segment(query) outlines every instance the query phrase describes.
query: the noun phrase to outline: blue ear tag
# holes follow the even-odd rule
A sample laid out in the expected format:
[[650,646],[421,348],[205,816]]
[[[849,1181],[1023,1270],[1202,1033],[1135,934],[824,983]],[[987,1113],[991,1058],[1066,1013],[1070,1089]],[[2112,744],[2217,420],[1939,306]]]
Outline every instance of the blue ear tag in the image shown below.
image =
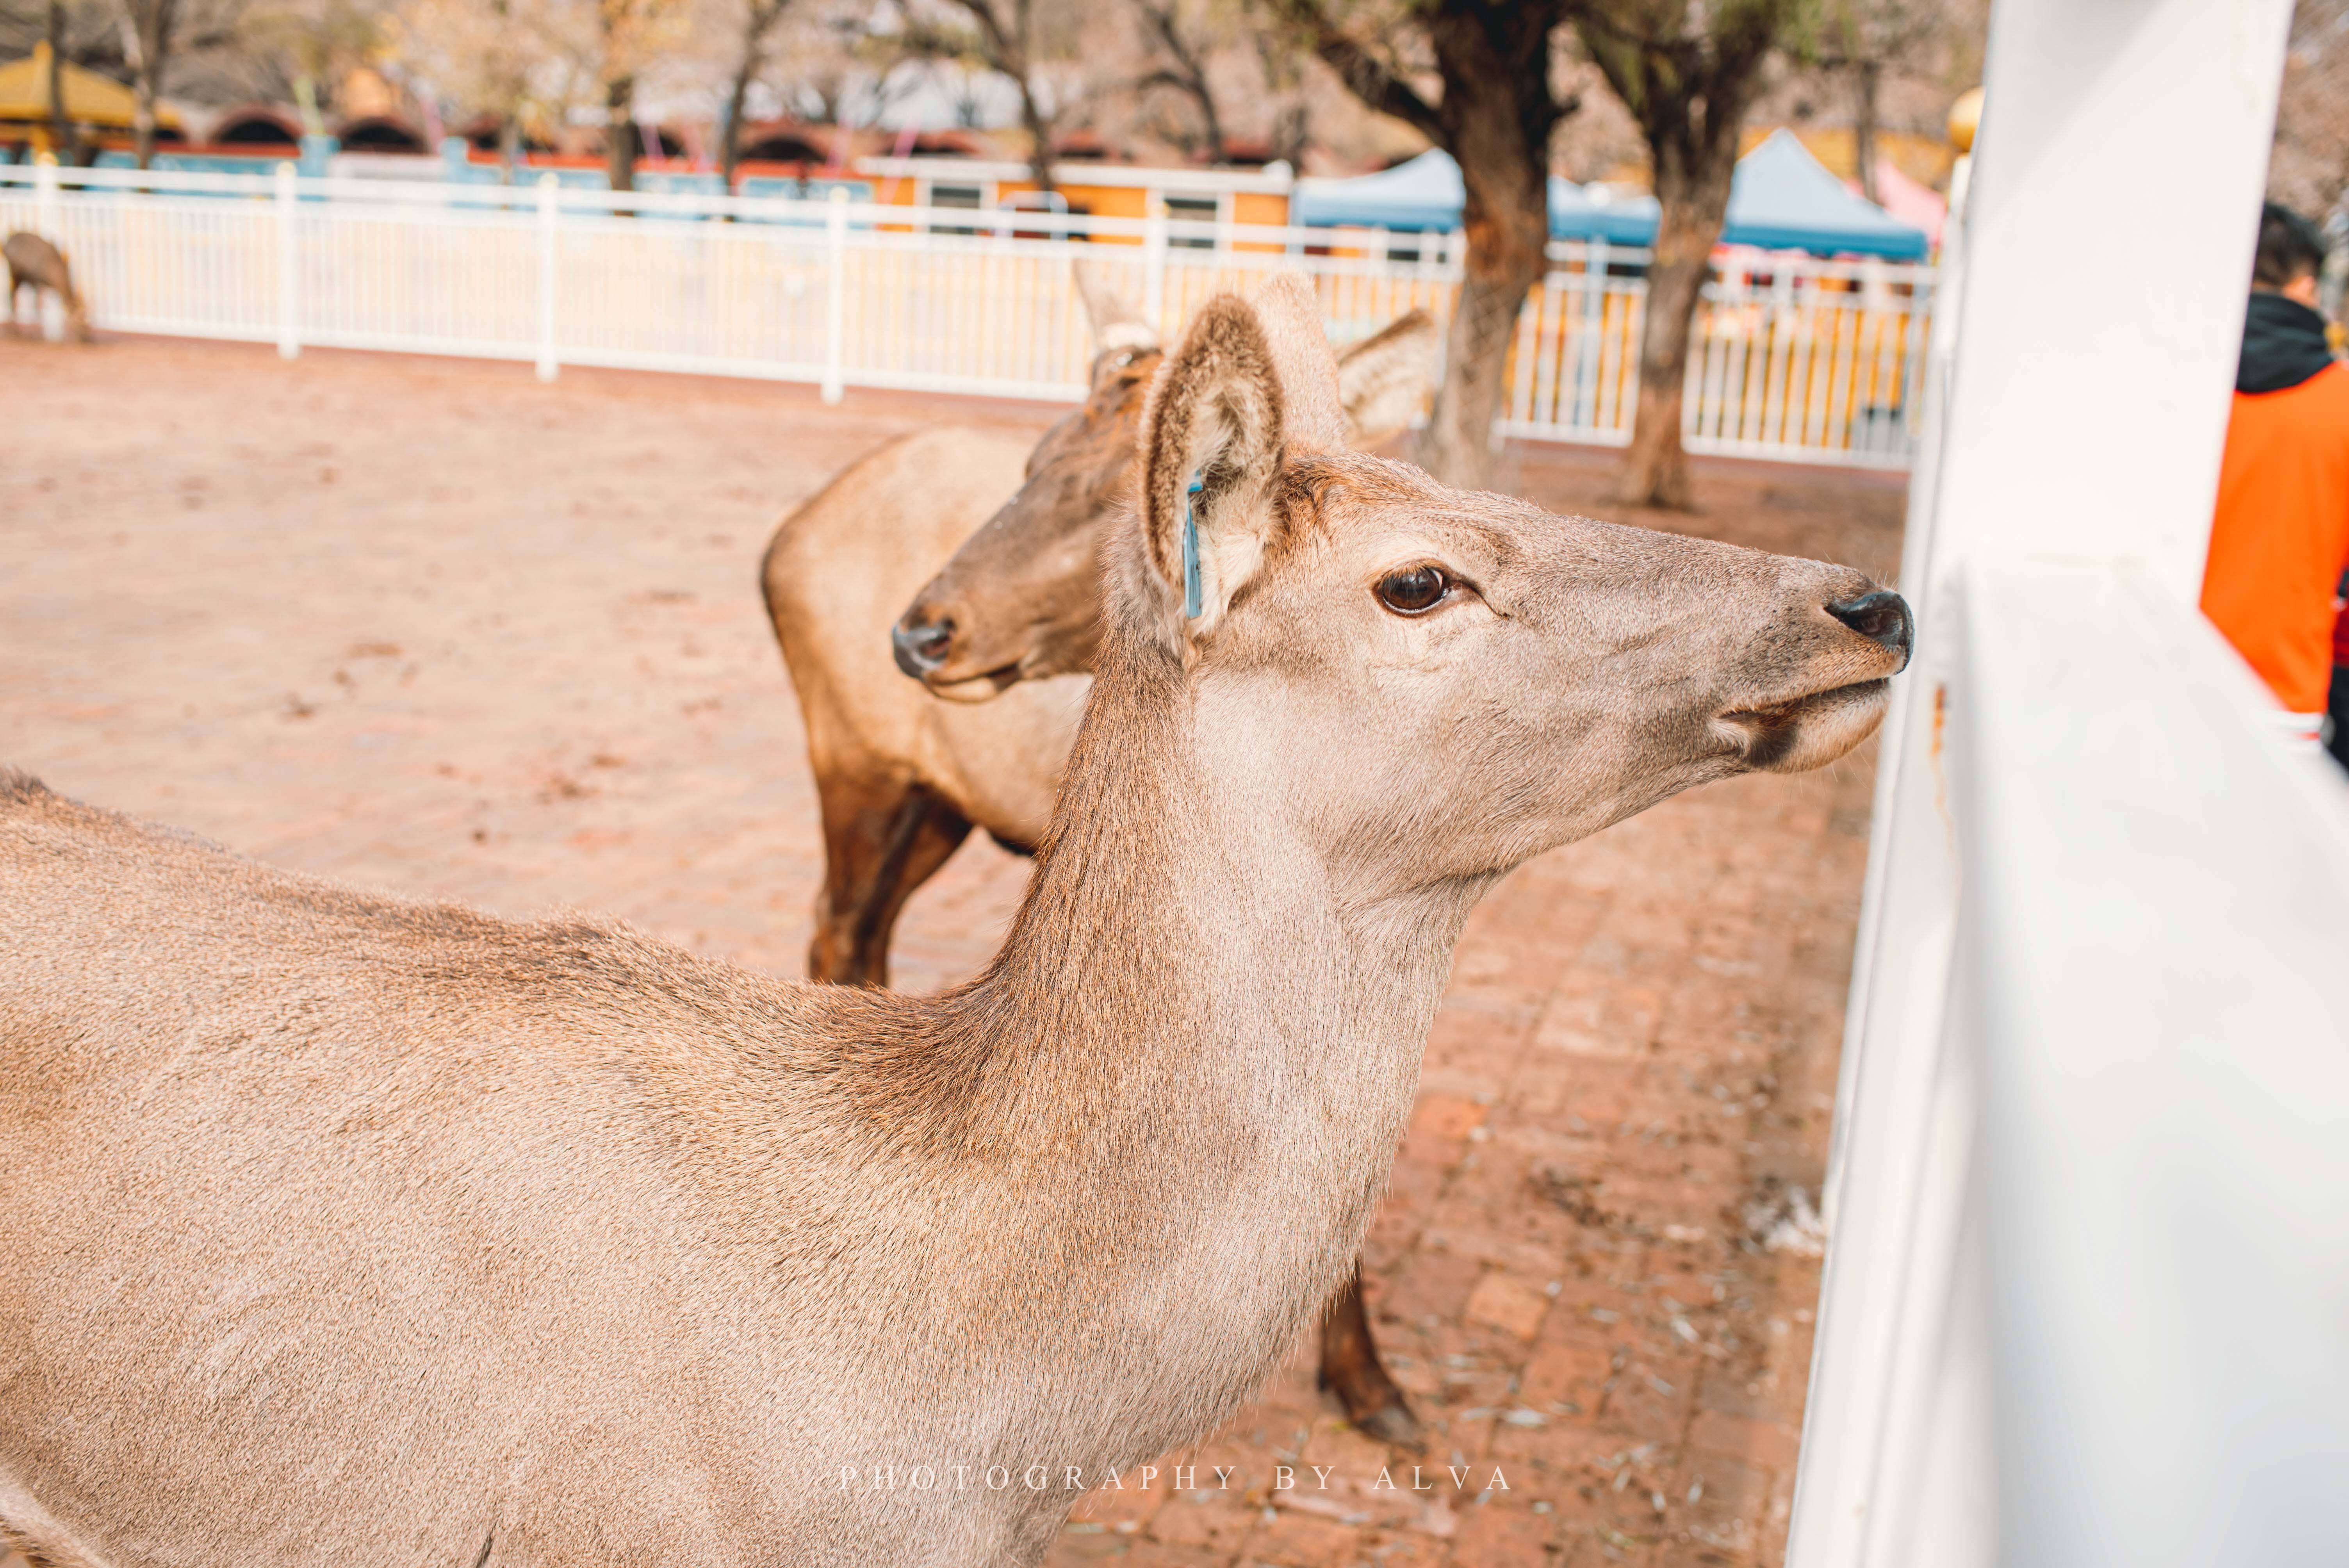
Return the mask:
[[1182,545],[1185,609],[1185,619],[1197,619],[1202,614],[1202,586],[1199,564],[1197,531],[1192,499],[1202,491],[1203,482],[1195,469],[1190,479],[1184,504]]

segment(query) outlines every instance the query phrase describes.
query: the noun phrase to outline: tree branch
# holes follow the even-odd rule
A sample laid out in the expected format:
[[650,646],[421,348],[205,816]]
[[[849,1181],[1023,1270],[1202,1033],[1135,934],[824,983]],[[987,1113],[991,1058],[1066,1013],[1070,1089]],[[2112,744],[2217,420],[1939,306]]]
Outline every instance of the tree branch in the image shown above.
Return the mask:
[[1222,119],[1207,77],[1205,52],[1185,41],[1176,20],[1174,0],[1154,5],[1149,0],[1137,0],[1137,8],[1156,35],[1161,46],[1174,62],[1174,67],[1155,70],[1137,83],[1137,92],[1145,92],[1153,87],[1169,87],[1193,98],[1205,125],[1208,160],[1218,167],[1226,162],[1227,154]]
[[1441,146],[1449,140],[1440,112],[1369,48],[1340,28],[1318,0],[1274,0],[1274,13],[1305,36],[1315,54],[1335,71],[1350,92],[1373,110],[1406,122]]
[[948,0],[959,11],[970,18],[978,33],[977,55],[990,68],[1010,78],[1019,92],[1022,121],[1033,143],[1030,165],[1039,190],[1049,194],[1053,189],[1050,169],[1054,127],[1069,113],[1066,106],[1056,105],[1054,113],[1047,117],[1039,102],[1032,77],[1034,40],[1030,0],[1011,0],[1014,15],[1009,26],[996,13],[994,0]]

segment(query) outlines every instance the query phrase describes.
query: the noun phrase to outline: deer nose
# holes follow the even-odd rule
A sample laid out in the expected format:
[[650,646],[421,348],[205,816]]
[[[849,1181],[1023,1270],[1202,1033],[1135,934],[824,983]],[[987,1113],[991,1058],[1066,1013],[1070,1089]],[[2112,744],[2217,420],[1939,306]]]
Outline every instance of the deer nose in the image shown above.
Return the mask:
[[1826,604],[1826,612],[1848,628],[1889,649],[1899,653],[1904,670],[1913,648],[1913,616],[1904,599],[1895,592],[1878,590],[1845,601]]
[[905,675],[921,680],[943,665],[951,644],[955,626],[950,618],[921,625],[910,625],[903,619],[892,626],[891,636],[895,662]]

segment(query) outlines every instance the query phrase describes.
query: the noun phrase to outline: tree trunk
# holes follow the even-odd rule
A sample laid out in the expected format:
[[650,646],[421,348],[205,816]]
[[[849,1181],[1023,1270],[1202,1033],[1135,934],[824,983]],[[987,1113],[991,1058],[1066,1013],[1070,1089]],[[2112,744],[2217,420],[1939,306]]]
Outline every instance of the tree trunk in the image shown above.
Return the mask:
[[1208,163],[1214,167],[1223,167],[1229,161],[1224,132],[1201,53],[1185,41],[1172,0],[1162,8],[1145,5],[1141,8],[1174,65],[1156,78],[1174,86],[1195,100],[1202,116]]
[[1661,212],[1647,281],[1640,342],[1640,388],[1632,438],[1622,469],[1617,499],[1628,504],[1693,511],[1682,430],[1683,393],[1693,314],[1723,222],[1735,156],[1733,130],[1692,151],[1668,143],[1657,149],[1654,181]]
[[633,108],[634,78],[632,75],[615,77],[606,84],[606,168],[608,187],[616,193],[634,190],[633,173],[638,151],[637,131]]
[[137,168],[144,171],[150,167],[156,143],[155,85],[152,73],[142,66],[135,72],[133,124],[134,137],[134,156]]
[[145,4],[128,6],[119,21],[126,62],[132,71],[134,94],[133,124],[135,165],[141,170],[150,169],[156,143],[156,105],[172,37],[175,0],[145,0]]
[[1462,170],[1464,184],[1464,282],[1448,333],[1444,375],[1421,447],[1421,462],[1446,485],[1473,490],[1490,488],[1494,464],[1493,427],[1502,408],[1508,355],[1525,298],[1547,268],[1548,141],[1559,112],[1535,62],[1547,63],[1548,23],[1519,20],[1497,32],[1471,8],[1443,10],[1429,20],[1430,37],[1447,88],[1440,112],[1447,148]]
[[1050,122],[1044,118],[1037,105],[1032,90],[1024,74],[1019,77],[1020,90],[1023,123],[1032,138],[1032,173],[1040,195],[1049,197],[1054,189],[1050,165],[1052,150]]
[[1855,152],[1862,193],[1869,201],[1881,203],[1876,170],[1878,116],[1878,107],[1882,67],[1876,60],[1861,60],[1856,68],[1857,110],[1855,117]]
[[1204,119],[1208,162],[1211,167],[1222,168],[1227,164],[1228,159],[1225,136],[1213,95],[1202,72],[1195,77],[1195,93]]
[[1495,211],[1497,201],[1479,201],[1475,186],[1471,185],[1466,219],[1465,274],[1447,336],[1444,377],[1421,443],[1420,462],[1442,482],[1458,489],[1481,490],[1490,487],[1494,463],[1493,427],[1501,411],[1509,347],[1526,297],[1544,271],[1547,220],[1545,190],[1537,176],[1537,197],[1527,201],[1519,191],[1504,211]]
[[1293,171],[1302,169],[1304,152],[1310,139],[1310,110],[1304,102],[1292,102],[1281,108],[1274,118],[1270,151],[1274,160],[1288,164]]
[[746,43],[731,88],[719,148],[719,166],[723,189],[730,194],[733,192],[741,141],[741,122],[750,85],[756,73],[759,57],[755,42]]
[[501,123],[499,137],[501,165],[501,182],[508,187],[513,185],[522,153],[522,129],[517,109],[509,107]]
[[65,8],[62,0],[50,0],[47,11],[47,39],[50,48],[47,86],[57,161],[67,167],[78,166],[80,160],[79,139],[67,105],[64,88],[65,42]]

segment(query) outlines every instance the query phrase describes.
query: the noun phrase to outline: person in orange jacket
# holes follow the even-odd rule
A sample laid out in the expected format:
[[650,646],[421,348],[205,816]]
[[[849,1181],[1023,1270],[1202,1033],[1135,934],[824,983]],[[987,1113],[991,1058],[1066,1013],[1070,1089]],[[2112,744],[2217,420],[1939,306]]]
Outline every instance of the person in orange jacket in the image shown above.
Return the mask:
[[2298,731],[2313,740],[2321,734],[2333,684],[2334,630],[2340,615],[2336,588],[2349,564],[2349,369],[2334,360],[2315,300],[2325,245],[2313,223],[2271,201],[2263,208],[2235,394],[2228,429],[2200,608],[2267,684]]

